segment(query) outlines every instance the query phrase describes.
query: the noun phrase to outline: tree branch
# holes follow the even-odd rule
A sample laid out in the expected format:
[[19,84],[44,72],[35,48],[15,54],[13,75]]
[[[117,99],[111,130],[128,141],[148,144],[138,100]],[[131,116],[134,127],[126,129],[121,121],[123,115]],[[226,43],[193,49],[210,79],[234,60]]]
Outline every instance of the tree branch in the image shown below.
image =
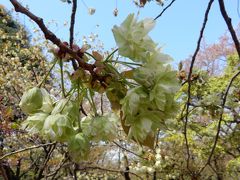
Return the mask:
[[200,49],[200,46],[204,31],[208,20],[208,16],[212,5],[214,1],[215,0],[210,0],[208,4],[207,9],[206,8],[203,24],[200,33],[197,43],[197,46],[193,56],[192,59],[189,71],[188,78],[187,83],[188,81],[188,96],[186,106],[186,113],[184,125],[184,133],[183,131],[186,146],[187,152],[187,168],[190,172],[189,166],[190,156],[189,143],[188,145],[187,130],[188,119],[189,111],[189,107],[191,96],[191,77],[193,69],[194,64],[198,53]]
[[0,157],[0,161],[6,158],[15,154],[30,150],[42,147],[49,146],[57,143],[55,142],[51,143],[41,144],[39,145],[33,146],[22,149],[9,153],[6,154]]
[[[239,70],[236,74],[234,74],[229,83],[225,91],[223,98],[221,109],[220,116],[217,128],[217,131],[212,149],[207,161],[207,162],[200,171],[199,174],[205,169],[207,165],[210,165],[211,160],[217,145],[221,128],[221,124],[223,120],[223,117],[224,109],[229,91],[232,84],[235,79],[239,76],[240,72]],[[229,30],[235,45],[238,54],[239,60],[240,58],[240,44],[237,37],[236,33],[232,25],[231,20],[226,11],[224,3],[224,0],[218,0],[221,13]]]
[[72,57],[78,61],[79,66],[86,70],[88,70],[92,75],[96,76],[96,74],[93,70],[95,67],[95,65],[89,64],[83,61],[77,54],[78,53],[74,51],[65,45],[61,41],[54,33],[49,30],[48,29],[44,23],[42,18],[39,17],[30,12],[29,10],[24,7],[16,0],[10,0],[14,7],[16,12],[20,12],[20,13],[24,14],[34,21],[39,27],[42,31],[43,32],[46,39],[49,40],[56,45],[62,50],[66,52],[72,56]]
[[170,4],[164,8],[160,14],[153,19],[156,20],[160,17],[161,17],[164,12],[177,0],[172,0]]
[[220,9],[222,16],[223,17],[228,28],[234,42],[239,58],[240,60],[240,44],[238,40],[238,38],[234,29],[231,22],[231,18],[228,15],[225,8],[224,1],[225,0],[218,0]]
[[51,155],[53,152],[56,146],[56,144],[52,144],[54,145],[51,145],[45,157],[45,161],[44,162],[40,167],[39,172],[37,176],[36,180],[39,180],[43,178],[44,177],[43,174],[45,167],[46,169],[47,164],[51,157]]
[[[72,47],[74,39],[74,32],[75,18],[77,7],[77,0],[73,0],[72,7],[71,22],[69,32],[70,30],[70,37],[69,42],[71,50],[72,48]],[[72,61],[72,65],[75,71],[77,68],[78,68],[76,63],[74,59],[70,60]]]
[[128,152],[138,157],[143,159],[148,160],[148,159],[141,156],[131,151],[132,150],[127,149],[116,142],[113,142],[114,144],[123,150]]

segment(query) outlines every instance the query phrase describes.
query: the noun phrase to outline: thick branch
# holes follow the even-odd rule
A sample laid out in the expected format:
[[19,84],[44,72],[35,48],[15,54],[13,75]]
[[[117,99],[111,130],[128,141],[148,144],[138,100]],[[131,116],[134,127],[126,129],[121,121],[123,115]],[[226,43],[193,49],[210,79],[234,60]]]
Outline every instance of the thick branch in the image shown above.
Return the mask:
[[69,48],[61,42],[61,40],[53,33],[49,30],[48,29],[44,23],[42,18],[38,17],[32,13],[27,9],[20,4],[17,0],[10,0],[14,7],[16,12],[19,12],[26,15],[27,16],[31,19],[37,24],[44,34],[45,38],[55,44],[62,50],[66,52],[72,56],[72,57],[78,61],[80,67],[81,67],[86,70],[88,70],[91,74],[95,75],[95,72],[92,70],[96,67],[94,65],[86,63],[76,54],[78,53]]
[[69,28],[70,34],[70,39],[69,40],[71,50],[72,48],[74,37],[74,29],[75,21],[75,17],[77,6],[77,0],[73,0],[72,10],[71,19],[70,30]]
[[231,22],[231,18],[228,15],[225,8],[224,1],[225,0],[218,0],[220,8],[221,13],[225,21],[231,35],[235,45],[236,49],[238,53],[238,54],[240,60],[240,44],[237,37],[236,33],[233,27]]
[[[72,47],[74,39],[74,32],[75,18],[77,7],[77,0],[73,0],[72,10],[71,19],[70,27],[69,32],[70,30],[70,37],[69,42],[71,50],[72,48]],[[72,59],[72,64],[75,71],[77,69],[77,65],[74,59]]]

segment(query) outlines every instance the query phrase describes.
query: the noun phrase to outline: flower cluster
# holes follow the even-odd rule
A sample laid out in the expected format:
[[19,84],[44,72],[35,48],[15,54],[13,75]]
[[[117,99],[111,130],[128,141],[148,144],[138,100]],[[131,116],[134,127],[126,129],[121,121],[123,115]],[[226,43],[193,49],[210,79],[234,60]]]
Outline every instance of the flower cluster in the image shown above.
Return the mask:
[[115,26],[113,29],[114,36],[119,49],[119,54],[129,58],[133,61],[142,62],[142,66],[134,70],[133,78],[139,85],[129,89],[125,98],[121,100],[124,123],[124,125],[129,127],[128,136],[134,139],[138,142],[143,142],[149,135],[154,137],[154,132],[158,129],[164,129],[164,122],[174,116],[176,112],[176,103],[174,96],[179,87],[176,77],[176,72],[167,64],[171,58],[167,55],[161,53],[157,47],[157,44],[148,36],[148,32],[154,27],[155,23],[153,19],[146,19],[139,22],[135,19],[133,13],[127,17],[120,27]]
[[77,104],[69,99],[62,99],[56,102],[53,102],[52,98],[44,88],[34,87],[25,92],[22,97],[20,104],[21,109],[30,116],[23,122],[23,128],[27,130],[31,133],[37,133],[49,140],[62,142],[66,142],[68,145],[70,153],[75,155],[81,158],[88,153],[89,146],[89,141],[87,137],[83,134],[79,134],[75,125],[77,121],[79,121],[80,116]]
[[44,137],[46,140],[56,141],[68,144],[68,148],[70,153],[75,161],[78,161],[86,158],[88,154],[90,145],[90,141],[105,141],[112,140],[116,136],[117,128],[117,119],[115,114],[106,114],[102,116],[90,117],[83,118],[81,122],[81,126],[79,128],[80,116],[79,107],[76,102],[65,98],[55,102],[53,102],[53,99],[44,88],[33,87],[24,93],[21,100],[20,105],[21,109],[27,114],[28,114],[28,118],[23,122],[23,128],[32,133],[37,133]]
[[84,134],[86,134],[91,140],[96,141],[109,141],[113,140],[116,136],[117,128],[117,121],[118,119],[114,113],[110,113],[103,116],[90,117],[86,117],[82,119],[81,124],[82,129]]

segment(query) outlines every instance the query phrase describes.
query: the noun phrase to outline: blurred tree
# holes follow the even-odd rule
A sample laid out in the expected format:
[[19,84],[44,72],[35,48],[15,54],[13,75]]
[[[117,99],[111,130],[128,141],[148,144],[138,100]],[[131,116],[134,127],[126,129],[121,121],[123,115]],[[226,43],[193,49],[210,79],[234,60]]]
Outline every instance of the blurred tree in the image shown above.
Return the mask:
[[[40,47],[36,46],[32,46],[30,43],[30,36],[23,26],[13,19],[9,13],[5,10],[3,5],[0,5],[0,75],[0,139],[1,149],[0,154],[2,154],[3,147],[12,149],[14,142],[18,142],[19,143],[15,148],[25,142],[26,144],[27,138],[20,138],[20,136],[24,136],[21,131],[18,127],[23,119],[24,115],[20,110],[18,105],[21,97],[24,91],[30,87],[34,86],[42,80],[44,75],[48,69],[49,64],[46,60],[44,56]],[[6,175],[9,179],[16,179],[16,175],[6,162],[1,165],[2,173]],[[46,82],[49,86],[50,81]]]

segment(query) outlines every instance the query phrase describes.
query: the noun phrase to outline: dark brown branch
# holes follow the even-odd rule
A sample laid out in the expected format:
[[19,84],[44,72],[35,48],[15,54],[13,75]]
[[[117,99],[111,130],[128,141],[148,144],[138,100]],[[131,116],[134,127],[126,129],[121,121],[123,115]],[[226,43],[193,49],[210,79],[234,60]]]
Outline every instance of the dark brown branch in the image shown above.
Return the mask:
[[[77,7],[77,0],[73,0],[72,6],[72,10],[71,19],[70,27],[69,32],[70,30],[70,37],[69,42],[71,50],[72,49],[74,38],[74,32],[75,18]],[[74,59],[70,60],[72,61],[72,65],[75,71],[77,68],[78,68],[76,63]]]
[[124,164],[125,170],[123,174],[125,179],[126,180],[131,180],[130,176],[129,175],[129,169],[130,171],[129,166],[129,162],[127,156],[127,155],[124,151],[123,155],[124,159]]
[[164,8],[160,14],[153,19],[156,20],[160,17],[161,17],[164,12],[177,0],[172,0],[170,4]]
[[96,67],[94,65],[86,63],[76,54],[78,53],[74,51],[68,47],[63,43],[61,41],[56,35],[47,28],[43,21],[43,19],[35,15],[27,9],[20,4],[17,0],[10,0],[14,7],[16,12],[20,12],[20,13],[24,14],[34,21],[39,27],[42,31],[43,32],[46,39],[49,40],[56,45],[62,50],[65,52],[66,52],[72,56],[72,58],[76,59],[78,62],[79,66],[86,70],[88,70],[92,75],[96,76],[95,72],[92,70]]
[[212,5],[214,1],[215,0],[210,0],[208,4],[207,8],[205,12],[203,24],[201,29],[199,37],[197,42],[197,46],[193,56],[192,59],[189,71],[188,78],[188,96],[186,106],[186,113],[184,127],[184,133],[183,131],[186,146],[187,152],[187,168],[190,172],[189,166],[190,156],[190,152],[187,135],[187,127],[188,121],[189,109],[189,105],[191,97],[191,77],[193,69],[194,64],[198,53],[200,49],[200,46],[204,31],[208,20],[208,16]]
[[86,116],[87,116],[87,114],[84,108],[83,107],[82,102],[80,105],[80,109],[82,113]]
[[45,161],[44,162],[41,166],[37,177],[36,179],[39,180],[43,178],[44,177],[43,174],[44,171],[47,165],[47,164],[49,161],[54,150],[56,146],[56,144],[54,144],[50,146],[48,151],[45,157]]
[[75,17],[77,6],[77,0],[73,0],[71,19],[70,30],[69,28],[70,34],[70,38],[69,41],[71,50],[72,48],[72,47],[74,39],[74,29],[75,21]]
[[231,22],[231,18],[228,15],[225,8],[224,1],[225,0],[218,0],[220,8],[220,9],[222,16],[224,19],[231,35],[235,45],[236,49],[238,53],[239,58],[240,60],[240,44],[238,40],[238,38],[234,29]]

